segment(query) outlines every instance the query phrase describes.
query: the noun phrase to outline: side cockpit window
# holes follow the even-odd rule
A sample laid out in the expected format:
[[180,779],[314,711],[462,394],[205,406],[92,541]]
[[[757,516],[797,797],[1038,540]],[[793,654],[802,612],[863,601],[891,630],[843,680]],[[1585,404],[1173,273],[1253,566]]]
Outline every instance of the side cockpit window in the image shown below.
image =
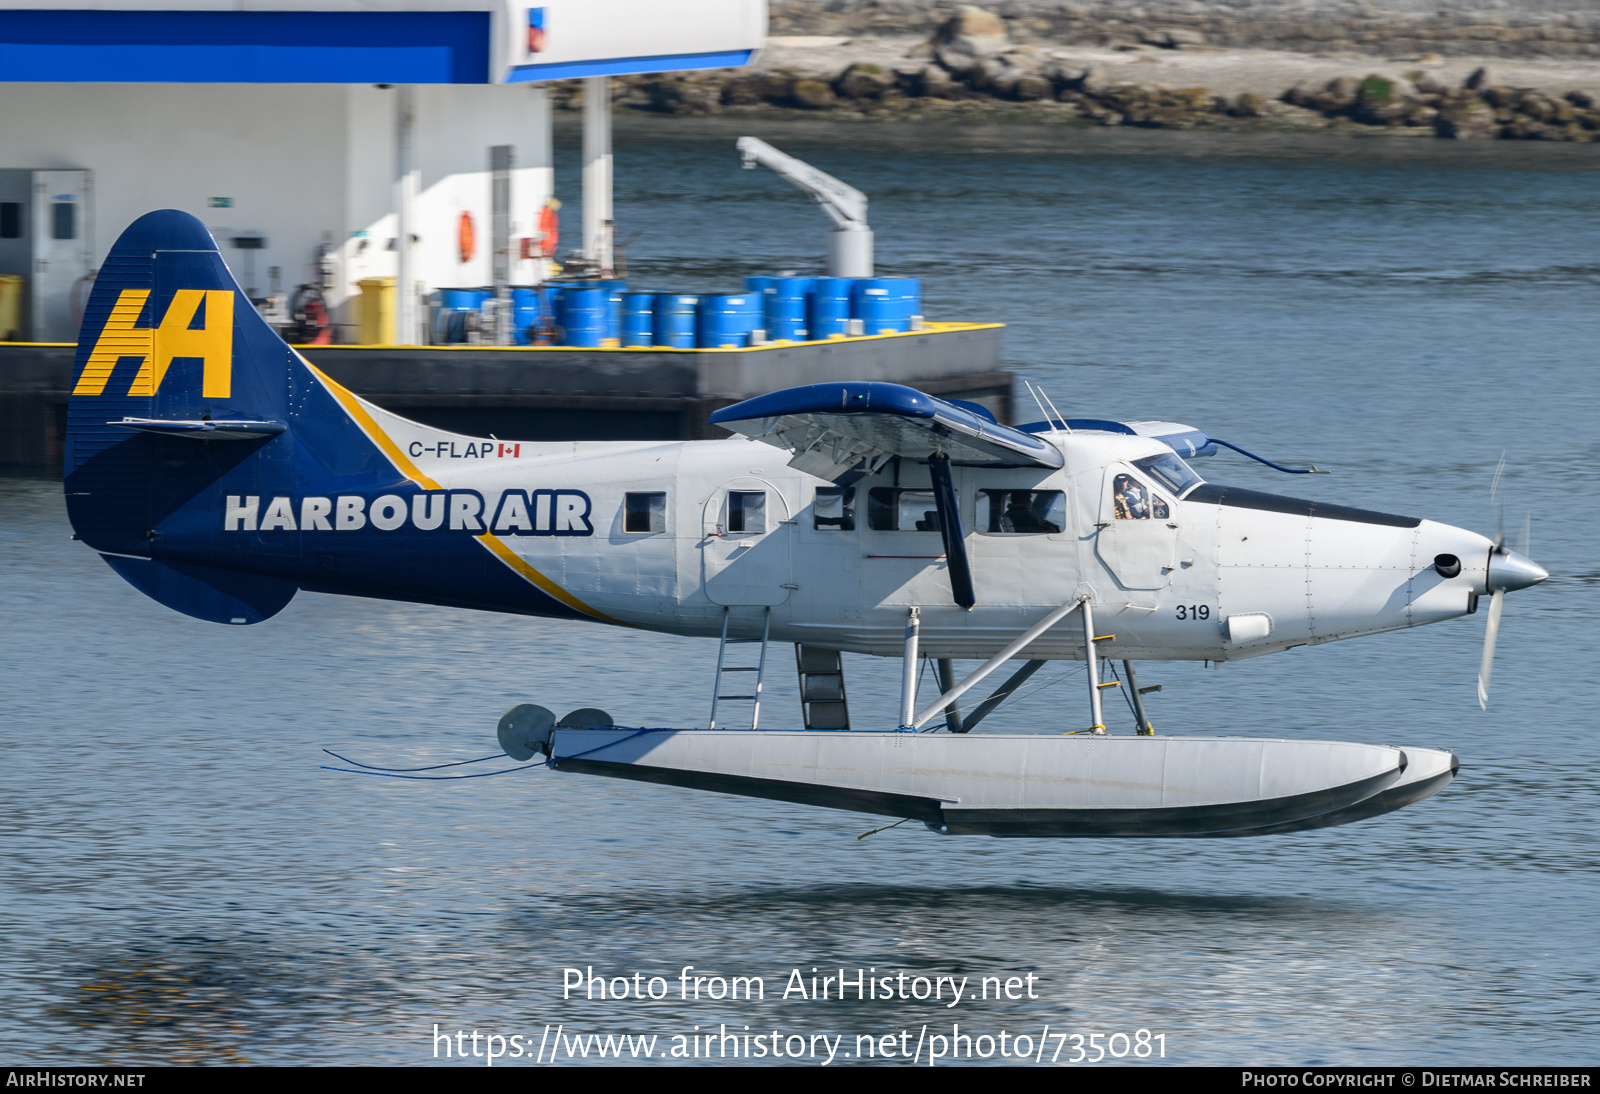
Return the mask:
[[1060,491],[985,489],[979,491],[977,501],[977,529],[986,534],[1057,534],[1063,531],[1065,522],[1065,495]]
[[1114,509],[1116,518],[1122,520],[1155,519],[1168,519],[1170,515],[1169,505],[1137,477],[1129,474],[1118,474],[1114,480]]

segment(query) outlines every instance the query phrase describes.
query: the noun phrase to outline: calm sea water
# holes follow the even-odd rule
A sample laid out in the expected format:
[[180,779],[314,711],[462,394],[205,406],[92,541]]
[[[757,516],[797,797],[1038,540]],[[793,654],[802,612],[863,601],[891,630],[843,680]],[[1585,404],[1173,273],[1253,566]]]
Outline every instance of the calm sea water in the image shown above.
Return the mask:
[[[740,173],[732,139],[752,131],[867,191],[882,272],[924,277],[929,317],[1007,321],[1006,366],[1038,381],[1069,414],[1176,418],[1282,460],[1313,460],[1336,473],[1305,482],[1220,456],[1201,467],[1210,478],[1493,529],[1489,479],[1505,451],[1509,524],[1531,514],[1532,552],[1555,576],[1508,601],[1490,712],[1479,712],[1473,687],[1484,617],[1223,666],[1147,666],[1158,730],[1367,740],[1452,748],[1463,758],[1460,779],[1438,798],[1375,821],[1318,832],[1242,841],[1018,841],[940,838],[912,824],[857,840],[880,819],[544,772],[428,784],[320,771],[324,748],[399,767],[491,753],[496,717],[514,702],[600,706],[635,725],[703,721],[715,649],[692,640],[308,594],[263,626],[229,630],[187,619],[146,600],[70,538],[57,483],[1,479],[0,1058],[13,1063],[430,1063],[444,1056],[433,1029],[540,1039],[547,1024],[573,1034],[656,1034],[658,1055],[697,1031],[845,1037],[893,1035],[896,1051],[941,1034],[1050,1038],[1151,1030],[1171,1063],[1595,1063],[1599,964],[1597,648],[1600,285],[1599,158],[1586,148],[1067,131],[907,129],[624,119],[618,125],[618,215],[641,286],[738,289],[743,274],[818,267],[826,221],[802,194],[765,172]],[[1035,978],[1033,999],[971,1002],[781,999],[792,970],[834,974]],[[1082,712],[1077,674],[1047,672],[996,729],[1048,731]],[[858,725],[893,720],[896,665],[852,656],[846,663]],[[671,982],[661,1001],[562,999],[567,967]],[[765,1000],[679,999],[681,968],[695,975],[764,977]],[[769,710],[795,718],[795,683],[777,671]],[[570,191],[576,158],[564,147],[559,176]]]

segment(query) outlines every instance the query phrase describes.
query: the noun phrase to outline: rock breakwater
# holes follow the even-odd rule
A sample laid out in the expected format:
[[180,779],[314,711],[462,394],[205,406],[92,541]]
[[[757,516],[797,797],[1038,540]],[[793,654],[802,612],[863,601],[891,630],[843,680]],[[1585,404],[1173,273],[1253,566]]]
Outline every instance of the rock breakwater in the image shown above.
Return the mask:
[[[958,10],[925,39],[774,38],[757,66],[660,77],[624,77],[613,80],[613,94],[625,106],[672,115],[781,111],[915,121],[960,117],[1156,128],[1342,129],[1466,139],[1600,140],[1600,76],[1600,65],[1573,62],[1560,66],[1449,61],[1430,53],[1408,58],[1317,57],[1264,51],[1197,50],[1188,35],[1165,31],[1159,42],[1117,49],[1053,47],[1014,40],[1009,22],[992,11],[969,7]],[[557,105],[575,109],[581,101],[582,84],[553,84]]]
[[[1192,46],[1384,55],[1431,52],[1447,55],[1510,58],[1544,57],[1555,58],[1600,57],[1600,8],[1588,0],[1308,0],[1141,0],[1137,5],[1118,0],[1006,0],[991,7],[1016,41],[1110,47],[1126,44],[1165,44],[1168,40]],[[959,9],[955,0],[770,0],[771,33],[782,35],[925,36]]]

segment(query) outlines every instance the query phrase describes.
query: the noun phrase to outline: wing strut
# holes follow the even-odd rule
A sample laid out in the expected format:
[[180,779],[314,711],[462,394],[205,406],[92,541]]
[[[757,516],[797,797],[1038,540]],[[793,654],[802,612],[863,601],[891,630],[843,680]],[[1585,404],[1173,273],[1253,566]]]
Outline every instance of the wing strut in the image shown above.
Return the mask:
[[951,473],[949,457],[938,453],[928,459],[940,528],[944,544],[953,598],[956,604],[970,611],[975,603],[975,595],[963,531],[961,527],[959,507]]

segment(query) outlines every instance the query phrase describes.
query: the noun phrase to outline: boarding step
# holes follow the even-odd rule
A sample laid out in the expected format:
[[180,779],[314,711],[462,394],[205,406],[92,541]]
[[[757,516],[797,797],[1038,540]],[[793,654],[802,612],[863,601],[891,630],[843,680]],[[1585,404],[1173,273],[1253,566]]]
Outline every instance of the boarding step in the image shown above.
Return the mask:
[[809,729],[848,730],[850,726],[840,651],[797,643],[795,647],[800,691],[805,727]]
[[[760,639],[729,637],[731,610],[725,606],[709,723],[709,728],[718,729],[719,705],[726,702],[747,702],[751,703],[749,725],[752,730],[758,728],[771,612],[770,607],[763,609],[762,632]],[[759,655],[756,665],[731,665],[727,663],[729,646],[759,644]],[[754,687],[748,692],[725,693],[723,688],[731,684],[723,679],[729,673],[755,673]],[[735,728],[725,725],[720,728]]]

